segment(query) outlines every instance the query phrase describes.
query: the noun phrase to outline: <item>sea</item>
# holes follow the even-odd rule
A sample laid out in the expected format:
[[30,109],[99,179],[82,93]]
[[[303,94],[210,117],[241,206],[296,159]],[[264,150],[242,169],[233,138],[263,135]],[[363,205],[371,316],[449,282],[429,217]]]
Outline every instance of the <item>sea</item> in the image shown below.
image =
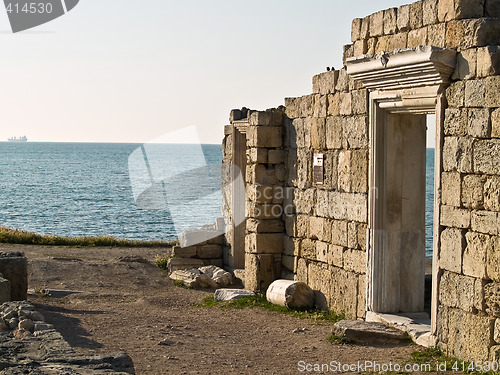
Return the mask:
[[[91,236],[108,235],[120,238],[139,240],[174,240],[183,230],[212,224],[221,216],[220,165],[222,158],[222,149],[220,145],[154,145],[111,143],[17,143],[1,142],[0,147],[0,225],[32,232],[64,236]],[[432,232],[434,189],[434,149],[427,149],[426,218],[426,257],[432,257]],[[188,170],[197,170],[197,184],[193,184],[193,175],[189,176]],[[179,204],[179,197],[185,197],[185,204]],[[174,181],[168,185],[164,181]]]

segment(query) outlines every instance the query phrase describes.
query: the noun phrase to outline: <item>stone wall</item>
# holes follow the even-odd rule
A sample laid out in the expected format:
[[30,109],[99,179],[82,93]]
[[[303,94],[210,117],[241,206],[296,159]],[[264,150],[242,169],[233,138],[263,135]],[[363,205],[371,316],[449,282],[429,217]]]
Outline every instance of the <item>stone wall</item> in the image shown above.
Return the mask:
[[[352,44],[344,46],[344,59],[385,52],[427,45],[456,50],[458,54],[456,68],[446,92],[443,117],[441,152],[442,170],[436,170],[442,185],[438,187],[441,216],[438,237],[437,271],[437,341],[448,354],[469,360],[499,359],[500,350],[500,75],[500,0],[424,0],[400,7],[384,10],[363,18],[355,19],[352,24]],[[313,94],[285,100],[285,117],[278,118],[279,109],[257,112],[247,115],[247,221],[245,251],[246,288],[262,291],[274,279],[281,277],[303,281],[317,291],[317,305],[345,313],[348,318],[364,318],[366,309],[368,226],[369,124],[369,91],[348,76],[345,67],[313,76]],[[225,128],[224,163],[231,164],[231,134],[232,125]],[[315,156],[323,159],[323,171],[313,169]],[[276,208],[263,215],[266,207]],[[226,199],[226,212],[232,211]]]

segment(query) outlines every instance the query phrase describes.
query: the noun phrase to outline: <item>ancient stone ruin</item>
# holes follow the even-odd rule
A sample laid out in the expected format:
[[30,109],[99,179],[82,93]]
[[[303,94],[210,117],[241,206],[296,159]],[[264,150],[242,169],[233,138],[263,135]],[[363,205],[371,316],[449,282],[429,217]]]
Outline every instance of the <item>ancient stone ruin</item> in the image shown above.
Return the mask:
[[[285,106],[265,111],[232,110],[224,138],[223,203],[227,234],[223,257],[226,267],[245,270],[244,283],[247,289],[262,292],[276,279],[292,279],[304,282],[316,291],[316,305],[346,313],[347,318],[388,321],[396,314],[410,316],[425,311],[425,195],[426,117],[432,113],[436,118],[434,229],[432,271],[432,294],[427,331],[420,337],[426,345],[437,344],[448,354],[467,360],[495,360],[500,354],[500,25],[500,0],[424,0],[400,7],[384,10],[352,22],[352,43],[344,47],[344,68],[314,75],[312,95],[285,99]],[[241,175],[247,185],[241,200],[241,186],[232,182]],[[241,223],[236,219],[243,214],[247,218]]]

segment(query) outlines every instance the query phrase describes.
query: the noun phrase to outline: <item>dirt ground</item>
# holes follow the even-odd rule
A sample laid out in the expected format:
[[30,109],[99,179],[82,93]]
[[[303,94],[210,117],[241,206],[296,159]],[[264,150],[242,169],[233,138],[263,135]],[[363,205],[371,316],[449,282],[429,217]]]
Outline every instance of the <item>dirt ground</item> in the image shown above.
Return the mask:
[[[336,361],[346,364],[370,361],[380,364],[403,363],[410,361],[410,354],[419,348],[413,345],[381,347],[331,344],[327,339],[331,331],[331,324],[320,324],[258,309],[247,309],[223,311],[217,307],[195,308],[195,304],[214,291],[187,290],[173,285],[165,272],[154,266],[154,258],[162,249],[50,247],[15,245],[0,245],[0,251],[23,251],[29,259],[29,287],[39,289],[69,290],[82,292],[64,296],[54,293],[52,297],[41,297],[31,292],[29,299],[45,317],[65,338],[78,353],[91,354],[124,351],[132,357],[137,374],[279,374],[312,373],[305,365],[326,364]],[[118,258],[135,254],[147,259],[150,263],[122,262]]]

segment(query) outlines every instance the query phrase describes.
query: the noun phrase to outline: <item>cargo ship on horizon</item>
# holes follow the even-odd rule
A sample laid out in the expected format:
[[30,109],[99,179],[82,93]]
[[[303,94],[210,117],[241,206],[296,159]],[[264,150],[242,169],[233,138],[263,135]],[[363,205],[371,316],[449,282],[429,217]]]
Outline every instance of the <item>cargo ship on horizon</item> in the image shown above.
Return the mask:
[[10,142],[27,142],[28,140],[26,136],[21,136],[23,137],[12,137],[7,140]]

